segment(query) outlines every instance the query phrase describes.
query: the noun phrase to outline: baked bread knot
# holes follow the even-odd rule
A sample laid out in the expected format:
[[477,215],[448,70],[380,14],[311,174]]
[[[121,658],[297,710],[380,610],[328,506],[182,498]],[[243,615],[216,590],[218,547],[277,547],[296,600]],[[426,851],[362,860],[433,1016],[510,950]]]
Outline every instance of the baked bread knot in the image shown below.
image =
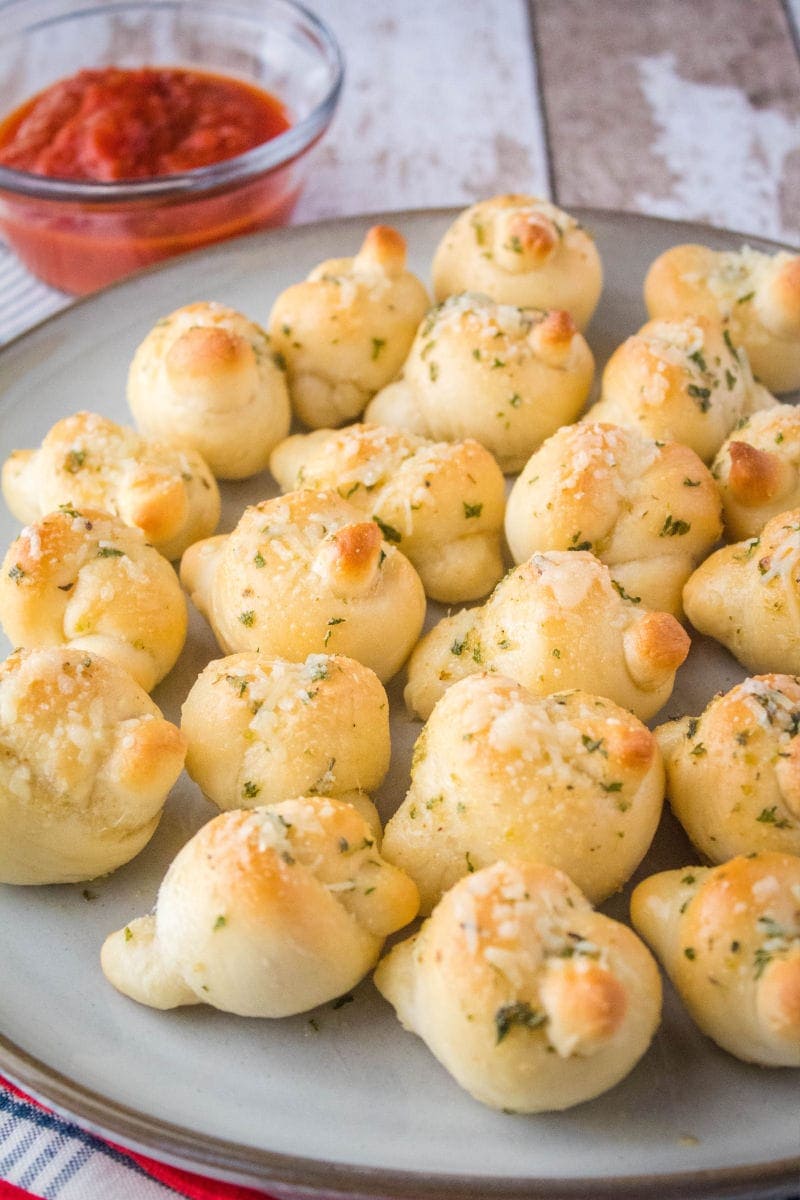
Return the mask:
[[608,568],[588,551],[538,553],[508,573],[482,607],[461,610],[440,620],[420,641],[409,660],[405,700],[410,711],[426,720],[447,688],[460,679],[484,670],[506,675],[539,696],[575,688],[608,698],[647,721],[665,704],[673,688],[675,673],[687,656],[690,644],[688,635],[672,614],[645,609],[615,586]]
[[303,662],[309,654],[336,653],[352,658],[371,668],[384,683],[400,669],[420,634],[425,614],[425,593],[418,574],[397,547],[383,538],[380,528],[336,492],[301,490],[247,507],[234,531],[193,545],[182,558],[181,579],[198,609],[208,620],[224,653],[256,650],[265,655]]
[[388,698],[376,674],[358,662],[340,655],[314,654],[302,662],[290,662],[247,651],[208,663],[191,689],[182,707],[181,727],[188,741],[187,771],[204,792],[221,809],[255,807],[306,794],[348,797],[355,792],[371,792],[380,786],[389,768],[390,752]]
[[23,523],[33,523],[61,506],[101,509],[118,517],[127,524],[138,527],[162,555],[171,560],[178,559],[189,544],[212,534],[221,516],[218,485],[199,453],[146,439],[132,430],[95,413],[81,412],[58,421],[47,434],[38,450],[15,450],[2,467],[2,490],[10,511]]
[[173,667],[183,649],[187,632],[187,605],[174,567],[147,542],[142,531],[98,510],[65,507],[24,528],[7,550],[0,573],[0,623],[14,647],[67,646],[99,654],[127,670],[142,688],[150,692]]
[[385,937],[414,919],[419,901],[413,881],[381,858],[366,822],[351,805],[330,798],[302,797],[267,806],[223,813],[201,828],[173,860],[159,891],[155,914],[135,920],[105,940],[101,954],[102,970],[117,990],[144,1004],[163,1009],[199,1003],[248,1017],[282,1017],[302,1012],[339,996],[353,988],[375,964]]
[[305,281],[285,289],[274,302],[268,324],[272,347],[285,364],[292,407],[301,420],[311,428],[338,426],[359,416],[373,395],[398,374],[430,300],[422,282],[406,268],[406,243],[400,232],[390,227],[377,225],[370,228],[356,257],[326,260],[313,269]]
[[631,898],[631,914],[634,927],[654,949],[696,1024],[723,1049],[745,1061],[770,1066],[800,1066],[800,857],[776,852],[763,852],[737,857],[717,867],[692,867],[655,874],[638,885]]
[[186,749],[185,740],[129,674],[111,662],[83,650],[53,647],[16,651],[0,665],[0,882],[14,884],[46,884],[80,882],[107,874],[132,859],[146,845],[156,830],[167,795],[182,771]]
[[418,933],[397,945],[381,960],[374,977],[379,991],[393,1005],[404,1028],[420,1036],[437,1059],[474,1098],[493,1108],[521,1112],[560,1111],[605,1092],[628,1074],[647,1049],[660,1020],[661,988],[658,969],[647,949],[628,927],[594,911],[570,878],[557,869],[535,862],[501,861],[460,879],[446,894]]
[[451,297],[429,313],[419,329],[399,379],[385,387],[368,406],[365,419],[437,440],[458,441],[473,437],[494,455],[505,473],[519,471],[535,449],[561,425],[576,420],[589,397],[594,373],[593,354],[567,312],[519,308],[496,302],[483,295],[466,293]]
[[777,515],[768,521],[760,535],[717,550],[698,567],[684,586],[683,601],[687,617],[697,630],[720,641],[750,673],[786,672],[800,675],[800,507]]
[[267,332],[237,311],[215,302],[199,302],[179,308],[158,322],[135,351],[128,373],[127,400],[138,427],[146,437],[198,451],[218,479],[243,479],[267,468],[270,451],[290,430],[290,403],[284,372],[276,363]]
[[569,311],[578,328],[584,330],[596,307],[602,288],[602,265],[594,240],[575,218],[545,200],[529,195],[509,194],[481,201],[462,212],[445,234],[434,255],[432,270],[434,294],[436,301],[464,291],[483,292],[503,304]]
[[594,904],[602,901],[625,884],[648,850],[660,818],[664,793],[664,771],[654,736],[638,719],[609,700],[577,691],[539,697],[501,674],[476,674],[457,682],[440,698],[415,746],[409,792],[384,831],[383,854],[415,880],[420,891],[422,912],[429,913],[444,893],[462,876],[506,857],[545,863],[563,870]]
[[713,463],[712,470],[722,498],[725,527],[728,537],[737,540],[757,535],[770,518],[784,511],[800,507],[800,411],[795,405],[779,404],[774,407],[755,413],[737,427],[734,433],[724,442]]
[[465,601],[485,596],[503,575],[501,540],[506,491],[502,472],[490,453],[474,440],[437,443],[384,427],[360,423],[338,432],[326,430],[291,437],[280,443],[271,456],[270,469],[284,491],[300,488],[319,490],[331,488],[378,523],[386,539],[399,546],[420,575],[427,595],[445,603]]
[[699,313],[722,322],[736,345],[744,347],[756,376],[771,391],[781,393],[800,388],[800,255],[782,251],[770,255],[744,245],[740,251],[714,251],[707,246],[686,244],[673,247],[654,261],[646,275],[644,292],[646,305],[651,316],[672,319]]
[[681,616],[681,588],[697,564],[710,550],[721,534],[720,499],[713,477],[693,450],[677,442],[659,442],[634,429],[587,421],[556,431],[530,459],[511,490],[506,510],[505,531],[514,560],[521,563],[537,551],[587,549],[609,566],[613,580],[634,601]]
[[600,399],[589,411],[589,419],[633,427],[658,440],[675,440],[689,446],[708,464],[738,423],[755,411],[775,405],[775,398],[762,386],[754,381],[747,357],[716,322],[700,315],[671,320],[659,319],[650,321],[613,352],[603,372]]
[[771,850],[800,855],[800,679],[791,675],[769,674],[749,678],[711,700],[699,717],[686,717],[666,723],[655,730],[667,771],[667,789],[672,809],[698,851],[713,863],[721,863],[740,854]]

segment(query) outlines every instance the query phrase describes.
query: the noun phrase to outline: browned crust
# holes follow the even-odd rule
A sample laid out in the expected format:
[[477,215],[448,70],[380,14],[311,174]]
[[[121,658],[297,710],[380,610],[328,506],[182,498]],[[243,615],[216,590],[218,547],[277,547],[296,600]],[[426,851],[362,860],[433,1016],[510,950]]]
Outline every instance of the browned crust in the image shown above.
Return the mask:
[[635,644],[640,657],[651,665],[653,669],[666,673],[676,670],[686,660],[691,644],[689,636],[675,617],[665,612],[650,612],[645,614],[635,627]]
[[730,467],[728,479],[728,486],[733,496],[742,504],[748,506],[755,506],[769,502],[779,493],[782,480],[782,461],[778,455],[758,449],[746,442],[732,441],[729,446]]
[[552,221],[542,213],[520,212],[510,216],[506,226],[509,239],[513,239],[526,259],[533,264],[546,261],[553,252],[558,242],[558,234]]
[[318,557],[318,561],[333,587],[351,593],[361,593],[371,586],[378,572],[383,544],[382,534],[377,524],[371,521],[349,523],[332,534],[322,545]]
[[582,1047],[594,1047],[608,1040],[622,1024],[628,1007],[627,994],[623,986],[611,972],[595,963],[584,969],[578,969],[570,962],[556,971],[548,971],[541,989],[541,998],[548,1012],[557,1018],[558,1024],[565,1034],[575,1037]]
[[577,332],[577,328],[569,312],[562,310],[551,310],[537,328],[538,332],[538,340],[540,345],[561,348],[569,345]]
[[371,261],[382,267],[390,274],[396,274],[404,269],[406,260],[406,240],[393,226],[375,225],[368,230],[358,255],[358,260]]
[[245,339],[219,326],[205,326],[197,325],[190,328],[175,340],[167,353],[165,361],[167,373],[173,382],[199,379],[226,372],[239,365],[251,350]]

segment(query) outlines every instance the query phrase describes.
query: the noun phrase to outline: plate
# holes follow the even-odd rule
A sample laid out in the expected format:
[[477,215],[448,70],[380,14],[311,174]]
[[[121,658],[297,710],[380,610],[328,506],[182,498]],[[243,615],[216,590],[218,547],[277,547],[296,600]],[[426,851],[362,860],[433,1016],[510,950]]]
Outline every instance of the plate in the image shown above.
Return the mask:
[[[398,1197],[407,1200],[473,1195],[496,1198],[774,1195],[799,1183],[797,1073],[748,1066],[725,1054],[694,1029],[668,985],[663,1024],[648,1053],[629,1077],[608,1094],[561,1114],[514,1116],[486,1110],[460,1089],[417,1038],[403,1031],[369,979],[354,991],[351,1003],[280,1021],[244,1020],[202,1007],[160,1013],[137,1005],[114,991],[100,973],[98,951],[105,934],[151,908],[164,870],[178,849],[215,811],[185,775],[174,791],[154,841],[131,865],[86,887],[0,888],[0,918],[6,935],[0,996],[0,1071],[85,1127],[164,1160],[215,1176],[267,1188],[278,1196]],[[130,423],[124,394],[127,366],[138,343],[160,316],[187,302],[217,299],[265,324],[274,296],[324,258],[355,252],[369,223],[393,223],[408,238],[410,267],[427,280],[433,249],[455,213],[443,210],[377,216],[267,232],[187,257],[80,302],[11,344],[0,356],[0,453],[37,444],[56,419],[84,407]],[[630,215],[577,211],[597,240],[606,270],[606,287],[588,336],[600,366],[613,348],[646,319],[640,287],[649,261],[676,242],[703,241],[717,248],[737,248],[743,240],[732,234]],[[659,719],[699,711],[716,689],[729,687],[744,673],[723,649],[699,638]],[[201,666],[220,654],[205,623],[194,614],[185,656],[154,697],[172,720]],[[404,796],[411,748],[420,728],[401,713],[399,682],[394,684],[393,764],[377,800],[386,818]],[[667,814],[640,875],[697,859]],[[275,492],[265,476],[224,487],[223,529],[232,527],[245,504]],[[18,526],[5,511],[0,516],[2,548],[17,534]],[[603,907],[613,915],[625,917],[625,892]]]

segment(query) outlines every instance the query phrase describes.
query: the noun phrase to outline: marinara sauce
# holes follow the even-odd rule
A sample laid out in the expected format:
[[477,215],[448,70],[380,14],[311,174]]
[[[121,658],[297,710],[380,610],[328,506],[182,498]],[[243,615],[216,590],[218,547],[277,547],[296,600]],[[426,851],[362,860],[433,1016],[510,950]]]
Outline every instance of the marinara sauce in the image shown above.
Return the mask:
[[142,179],[182,173],[239,155],[289,129],[289,119],[277,98],[235,78],[178,68],[148,68],[126,69],[111,67],[83,71],[56,83],[21,106],[0,124],[0,165],[54,178],[104,182]]
[[[57,180],[107,183],[132,182],[182,174],[238,156],[287,130],[291,124],[282,103],[273,95],[237,78],[197,70],[167,67],[85,69],[32,97],[0,122],[0,165]],[[230,184],[206,196],[182,196],[162,201],[112,200],[105,204],[30,198],[3,192],[1,220],[7,237],[30,268],[44,280],[70,292],[87,292],[160,258],[286,219],[300,189],[288,167]]]

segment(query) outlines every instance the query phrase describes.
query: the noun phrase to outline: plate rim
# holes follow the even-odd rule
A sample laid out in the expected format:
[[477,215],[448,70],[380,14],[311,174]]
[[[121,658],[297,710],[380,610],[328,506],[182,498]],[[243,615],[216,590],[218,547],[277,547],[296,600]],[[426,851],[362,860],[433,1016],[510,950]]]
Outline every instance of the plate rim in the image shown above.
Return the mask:
[[[73,1080],[15,1044],[0,1031],[0,1071],[14,1086],[86,1131],[173,1166],[221,1180],[275,1189],[288,1188],[298,1195],[369,1200],[378,1195],[396,1200],[431,1200],[468,1195],[476,1183],[490,1200],[585,1200],[587,1185],[595,1197],[625,1200],[701,1200],[721,1196],[774,1196],[776,1187],[800,1188],[800,1155],[752,1164],[667,1173],[611,1176],[508,1176],[441,1173],[429,1177],[415,1171],[333,1162],[251,1146],[216,1136],[196,1133],[190,1128],[138,1111]],[[311,232],[438,218],[452,220],[469,205],[463,204],[361,213],[257,231],[146,267],[89,295],[78,297],[0,346],[0,366],[42,331],[71,318],[76,309],[103,303],[105,297],[136,287],[141,281],[199,261],[223,256],[233,248]],[[617,221],[672,229],[686,241],[722,237],[774,251],[799,252],[784,242],[697,221],[681,220],[616,209],[574,205],[566,210],[587,226]]]
[[[372,1200],[379,1195],[394,1200],[438,1200],[468,1196],[478,1183],[484,1196],[495,1200],[585,1200],[588,1185],[596,1198],[614,1197],[623,1200],[712,1200],[724,1187],[726,1196],[743,1195],[749,1199],[773,1193],[777,1185],[797,1186],[792,1177],[800,1177],[800,1156],[736,1167],[640,1175],[547,1177],[519,1176],[500,1177],[438,1173],[432,1177],[396,1168],[362,1167],[267,1150],[192,1131],[184,1127],[141,1113],[75,1082],[19,1048],[0,1033],[0,1064],[7,1079],[38,1102],[80,1125],[84,1130],[173,1166],[221,1180],[248,1185],[298,1188],[303,1195],[326,1197],[346,1196],[350,1200]],[[106,1122],[108,1112],[115,1118],[115,1123]]]

